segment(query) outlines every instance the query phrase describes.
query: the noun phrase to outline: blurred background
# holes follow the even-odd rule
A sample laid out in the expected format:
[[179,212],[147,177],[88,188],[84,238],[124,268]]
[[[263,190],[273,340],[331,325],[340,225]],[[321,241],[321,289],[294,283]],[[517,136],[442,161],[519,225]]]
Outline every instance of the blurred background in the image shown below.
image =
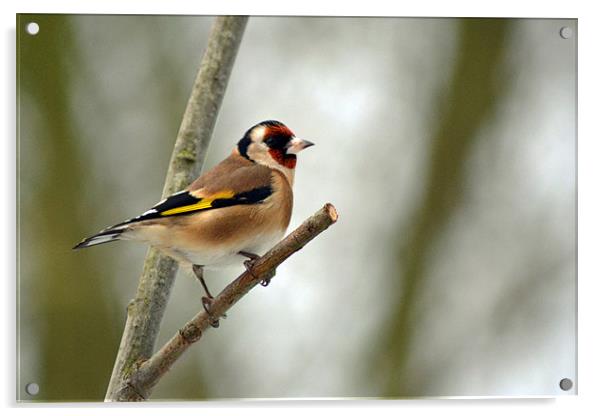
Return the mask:
[[[248,127],[267,118],[285,122],[297,135],[318,144],[299,157],[291,229],[328,201],[339,210],[339,222],[282,265],[269,288],[257,287],[230,311],[228,319],[191,348],[156,387],[152,399],[170,400],[246,398],[471,396],[575,394],[558,388],[561,378],[576,379],[576,20],[496,19],[251,17],[242,42],[204,168],[210,168],[226,156]],[[18,19],[18,355],[18,395],[21,400],[102,401],[125,322],[127,303],[134,295],[147,248],[123,241],[74,253],[71,246],[102,228],[141,213],[159,200],[171,151],[213,18],[182,16],[98,16],[20,15]],[[180,270],[157,343],[161,344],[200,309],[201,290],[190,270]],[[206,276],[213,291],[221,290],[243,267]],[[32,398],[23,391],[29,381],[40,384],[40,393]],[[24,29],[32,20],[39,24],[39,33],[32,37]],[[560,37],[561,27],[573,29],[571,38]]]

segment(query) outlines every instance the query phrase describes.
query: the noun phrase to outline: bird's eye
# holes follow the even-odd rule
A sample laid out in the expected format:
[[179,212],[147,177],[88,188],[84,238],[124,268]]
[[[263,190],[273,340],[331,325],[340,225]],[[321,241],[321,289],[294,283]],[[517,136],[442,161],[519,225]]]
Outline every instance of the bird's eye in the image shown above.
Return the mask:
[[288,142],[290,141],[290,137],[285,135],[272,135],[265,139],[264,142],[269,148],[274,149],[284,149]]

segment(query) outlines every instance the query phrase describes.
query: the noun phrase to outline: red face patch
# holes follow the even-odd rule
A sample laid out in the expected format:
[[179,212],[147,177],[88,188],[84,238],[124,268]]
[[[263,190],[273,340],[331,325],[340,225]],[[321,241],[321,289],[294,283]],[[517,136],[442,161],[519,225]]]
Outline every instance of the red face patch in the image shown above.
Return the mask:
[[272,136],[283,136],[290,137],[294,136],[293,132],[287,127],[284,125],[267,125],[266,128],[265,136],[267,137]]
[[283,150],[279,149],[269,149],[269,153],[274,160],[281,165],[289,169],[294,169],[296,165],[296,155],[292,154],[286,154]]

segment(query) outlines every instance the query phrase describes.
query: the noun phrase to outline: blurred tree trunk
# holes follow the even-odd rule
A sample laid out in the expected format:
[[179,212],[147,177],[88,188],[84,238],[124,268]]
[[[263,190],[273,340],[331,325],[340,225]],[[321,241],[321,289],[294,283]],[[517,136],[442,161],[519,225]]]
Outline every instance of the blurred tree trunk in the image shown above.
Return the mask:
[[460,204],[464,194],[464,175],[467,162],[478,136],[479,127],[484,126],[502,92],[499,76],[504,53],[508,21],[504,19],[463,19],[459,26],[459,42],[457,56],[448,93],[444,98],[440,123],[433,130],[430,153],[426,164],[423,197],[414,214],[409,217],[411,224],[406,238],[400,242],[398,271],[402,284],[398,286],[399,294],[383,330],[382,345],[377,358],[377,365],[372,369],[376,382],[383,386],[382,397],[417,396],[425,393],[419,380],[419,372],[411,372],[408,368],[413,348],[419,348],[415,343],[415,337],[420,326],[418,307],[424,299],[423,290],[430,253]]
[[19,90],[22,97],[27,96],[34,107],[20,113],[20,169],[43,169],[42,174],[35,176],[35,195],[19,195],[21,232],[33,242],[34,248],[30,251],[20,253],[21,261],[32,264],[33,275],[20,276],[20,283],[35,288],[27,291],[28,297],[19,305],[33,318],[20,322],[32,324],[41,356],[36,379],[22,382],[34,381],[40,385],[40,394],[34,399],[45,400],[99,400],[103,397],[105,381],[110,373],[113,351],[119,335],[113,321],[116,304],[107,298],[103,289],[103,274],[100,263],[87,256],[73,257],[72,247],[74,242],[90,231],[83,216],[74,209],[86,205],[88,184],[84,183],[87,156],[83,152],[78,135],[86,133],[75,131],[70,97],[72,68],[79,66],[78,56],[73,37],[70,16],[38,15],[35,20],[40,26],[40,33],[36,36],[23,35],[22,28],[28,21],[26,16],[20,16],[18,30],[20,34],[18,64]]

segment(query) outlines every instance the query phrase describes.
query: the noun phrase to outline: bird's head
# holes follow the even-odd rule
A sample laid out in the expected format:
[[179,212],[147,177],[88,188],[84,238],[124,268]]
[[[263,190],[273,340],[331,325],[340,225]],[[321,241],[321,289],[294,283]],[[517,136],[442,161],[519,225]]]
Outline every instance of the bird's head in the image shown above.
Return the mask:
[[239,142],[237,148],[240,155],[256,163],[281,170],[293,170],[296,165],[297,153],[304,149],[315,144],[309,141],[297,138],[291,130],[281,122],[272,120],[268,120],[257,124],[250,128]]

